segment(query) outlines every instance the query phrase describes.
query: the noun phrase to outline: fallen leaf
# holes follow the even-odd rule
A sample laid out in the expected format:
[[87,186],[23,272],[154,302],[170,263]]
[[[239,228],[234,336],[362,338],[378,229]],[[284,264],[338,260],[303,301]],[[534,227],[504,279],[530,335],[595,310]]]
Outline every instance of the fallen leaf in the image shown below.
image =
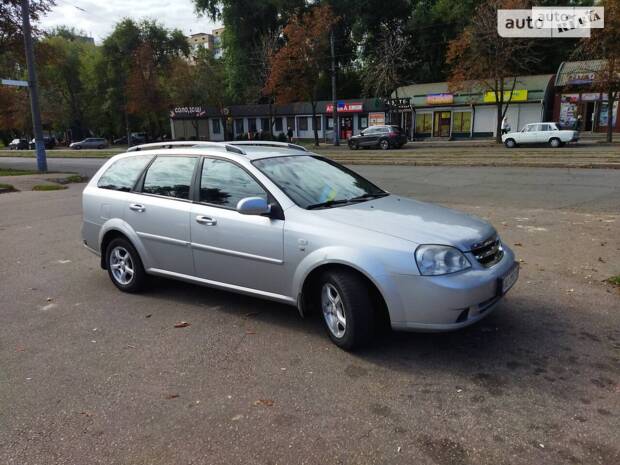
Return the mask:
[[249,335],[255,335],[256,333],[255,331],[249,330],[244,334]]
[[136,346],[130,345],[129,344],[126,346],[127,348],[136,349]]
[[179,394],[168,394],[167,396],[166,394],[166,399],[170,400],[173,399],[178,398],[179,396]]
[[606,263],[606,262],[602,257],[598,257],[598,261],[602,263]]
[[24,346],[17,346],[16,348],[16,352],[24,352],[26,350]]
[[185,321],[179,321],[173,326],[176,328],[183,328],[191,326],[189,325],[191,324]]
[[239,414],[231,418],[231,421],[238,421],[242,419],[243,417],[243,415]]
[[524,245],[520,242],[516,242],[515,244],[514,242],[514,246],[517,246],[520,247]]
[[146,318],[150,318],[152,315],[153,314],[148,314],[144,317]]
[[270,399],[259,399],[254,402],[254,405],[259,406],[265,406],[270,407],[274,405],[274,401]]
[[260,314],[260,312],[251,312],[247,313],[243,316],[246,318],[252,317],[256,316]]
[[54,298],[48,297],[47,297],[46,301],[49,302],[51,302],[53,299]]

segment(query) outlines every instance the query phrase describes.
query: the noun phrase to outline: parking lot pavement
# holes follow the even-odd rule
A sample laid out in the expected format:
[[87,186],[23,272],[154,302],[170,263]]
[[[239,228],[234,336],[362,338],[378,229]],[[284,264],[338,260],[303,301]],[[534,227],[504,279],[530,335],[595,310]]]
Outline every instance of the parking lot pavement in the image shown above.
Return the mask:
[[[607,210],[538,209],[527,206],[495,205],[460,198],[460,208],[490,219],[522,260],[521,279],[495,313],[471,329],[448,334],[386,333],[371,347],[354,355],[337,349],[324,334],[318,317],[301,319],[294,308],[176,282],[157,280],[147,293],[131,296],[116,291],[95,257],[80,246],[80,185],[71,185],[69,190],[45,193],[27,192],[0,195],[0,319],[0,463],[7,464],[339,464],[620,464],[618,433],[620,429],[620,292],[603,280],[620,272],[620,220],[617,203]],[[191,323],[187,328],[174,328],[179,321]]]

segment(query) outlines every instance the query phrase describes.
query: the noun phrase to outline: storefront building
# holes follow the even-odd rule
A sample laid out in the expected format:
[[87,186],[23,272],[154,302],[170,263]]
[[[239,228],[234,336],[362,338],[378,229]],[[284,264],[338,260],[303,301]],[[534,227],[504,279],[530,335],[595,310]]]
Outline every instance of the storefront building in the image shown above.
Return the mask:
[[[171,134],[173,139],[184,140],[207,140],[218,141],[261,137],[261,133],[271,133],[275,136],[286,135],[290,127],[296,139],[313,139],[315,125],[320,139],[333,140],[333,104],[328,101],[319,101],[316,108],[316,120],[312,120],[312,107],[310,103],[303,102],[279,105],[260,104],[254,105],[233,105],[219,110],[213,107],[175,107],[170,113]],[[370,125],[386,124],[385,104],[378,99],[338,100],[337,109],[340,125],[340,138],[344,140],[360,132]]]
[[[565,62],[561,64],[555,79],[554,121],[560,122],[563,126],[580,129],[581,131],[606,132],[608,125],[608,95],[595,87],[596,73],[604,68],[605,63],[602,59],[577,62]],[[612,125],[614,131],[620,131],[620,122],[617,117],[618,111],[618,102],[615,100],[612,113]]]
[[[441,83],[418,84],[401,87],[394,94],[392,100],[398,103],[388,110],[392,124],[397,124],[403,127],[411,139],[440,138],[450,139],[484,137],[495,137],[497,123],[496,93],[474,86],[463,90],[451,91],[447,82]],[[553,75],[518,76],[514,89],[505,91],[504,100],[510,99],[506,116],[512,130],[520,130],[528,123],[549,120],[552,115],[553,93]]]

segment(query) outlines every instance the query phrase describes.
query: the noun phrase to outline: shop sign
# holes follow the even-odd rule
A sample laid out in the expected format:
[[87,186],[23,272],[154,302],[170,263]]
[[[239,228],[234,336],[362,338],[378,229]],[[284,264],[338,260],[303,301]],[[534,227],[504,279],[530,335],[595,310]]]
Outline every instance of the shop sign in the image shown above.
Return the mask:
[[426,103],[430,105],[452,104],[454,101],[454,95],[451,93],[435,93],[433,94],[427,94],[426,99]]
[[607,100],[607,93],[600,93],[596,92],[598,93],[582,93],[581,96],[581,101],[590,101]]
[[387,106],[390,111],[406,110],[410,110],[412,108],[411,101],[411,97],[405,97],[403,98],[388,98],[384,100],[385,105]]
[[[524,89],[516,89],[512,91],[503,91],[503,102],[509,102],[507,101],[514,102],[527,101],[528,95],[528,91]],[[496,96],[494,91],[488,91],[484,94],[483,103],[496,103]],[[512,93],[512,98],[510,97]]]
[[590,84],[594,81],[595,73],[591,72],[583,72],[581,73],[574,73],[568,75],[567,84],[572,85],[586,84]]
[[[340,100],[337,104],[337,113],[354,113],[363,111],[363,102],[355,102],[347,103]],[[333,113],[333,104],[327,104],[326,109],[326,113]]]
[[577,103],[579,100],[579,94],[562,94],[561,97],[561,102],[564,103]]
[[385,113],[383,112],[372,112],[374,113],[369,113],[368,118],[368,125],[371,126],[384,125],[385,123]]
[[186,106],[182,107],[175,107],[170,113],[170,117],[201,117],[206,115],[206,111],[200,106]]

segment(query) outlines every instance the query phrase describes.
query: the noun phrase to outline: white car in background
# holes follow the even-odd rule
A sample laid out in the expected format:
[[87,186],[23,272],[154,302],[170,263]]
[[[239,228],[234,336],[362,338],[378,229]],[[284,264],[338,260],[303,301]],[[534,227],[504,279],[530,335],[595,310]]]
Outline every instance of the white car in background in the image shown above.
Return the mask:
[[545,123],[536,123],[528,124],[519,132],[512,132],[502,135],[502,141],[507,148],[513,148],[521,144],[548,144],[554,148],[559,147],[566,143],[578,141],[579,135],[578,131],[572,130],[564,130],[559,127],[557,123],[551,122]]

